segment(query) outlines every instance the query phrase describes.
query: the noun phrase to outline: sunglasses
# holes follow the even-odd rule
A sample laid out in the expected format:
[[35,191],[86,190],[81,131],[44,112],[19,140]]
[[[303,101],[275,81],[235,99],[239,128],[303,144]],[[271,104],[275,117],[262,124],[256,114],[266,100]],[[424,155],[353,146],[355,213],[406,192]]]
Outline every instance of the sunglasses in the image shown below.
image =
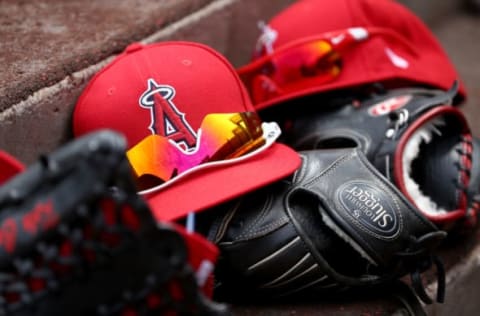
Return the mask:
[[[270,147],[280,135],[280,129],[275,122],[269,123],[263,122],[255,112],[240,112],[238,113],[215,113],[206,115],[202,122],[197,134],[197,144],[193,150],[186,151],[179,147],[176,143],[164,136],[153,134],[146,137],[127,152],[127,156],[139,185],[143,190],[139,193],[144,194],[152,192],[171,184],[180,178],[199,169],[220,165],[231,164],[249,158]],[[148,180],[152,177],[157,180],[157,185],[153,186],[147,183],[152,181],[141,181],[145,176]]]
[[249,64],[238,69],[238,73],[245,84],[255,102],[262,102],[282,94],[285,86],[300,82],[310,78],[314,79],[316,85],[322,84],[333,81],[340,75],[342,68],[342,54],[356,46],[361,42],[365,41],[373,36],[379,36],[393,38],[407,48],[412,54],[416,54],[407,41],[397,33],[389,29],[370,27],[353,27],[344,30],[334,31],[315,36],[300,39],[289,43],[274,50],[264,48],[260,51],[261,57]]

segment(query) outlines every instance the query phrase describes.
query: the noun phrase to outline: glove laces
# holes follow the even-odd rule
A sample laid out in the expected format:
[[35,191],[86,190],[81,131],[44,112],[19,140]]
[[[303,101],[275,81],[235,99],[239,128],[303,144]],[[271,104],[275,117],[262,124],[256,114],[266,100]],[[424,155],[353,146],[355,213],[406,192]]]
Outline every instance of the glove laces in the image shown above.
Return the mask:
[[440,232],[431,232],[419,238],[410,235],[410,245],[406,251],[395,254],[403,259],[407,264],[407,268],[410,272],[410,276],[413,289],[418,296],[424,303],[429,304],[433,303],[433,299],[427,294],[422,279],[421,274],[433,266],[436,268],[437,291],[435,300],[440,303],[444,302],[446,287],[445,269],[442,260],[435,255],[432,255],[430,250],[436,247],[440,241],[444,238],[444,233]]

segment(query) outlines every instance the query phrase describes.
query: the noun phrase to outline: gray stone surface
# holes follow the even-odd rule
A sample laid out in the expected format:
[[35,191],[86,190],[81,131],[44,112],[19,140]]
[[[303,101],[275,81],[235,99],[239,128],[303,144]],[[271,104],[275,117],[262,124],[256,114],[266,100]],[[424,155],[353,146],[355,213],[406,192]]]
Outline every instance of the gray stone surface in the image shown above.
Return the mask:
[[478,290],[480,286],[480,246],[477,246],[466,256],[460,259],[456,265],[448,271],[447,278],[447,298],[444,304],[434,304],[426,308],[429,316],[469,315],[475,316],[480,314],[480,302],[478,299]]
[[76,100],[91,76],[133,41],[150,42],[165,40],[190,40],[204,43],[227,55],[237,65],[245,61],[257,33],[252,31],[259,17],[268,18],[293,0],[278,0],[273,3],[268,0],[198,0],[166,1],[134,0],[112,1],[90,1],[87,6],[83,1],[42,0],[37,2],[19,1],[0,1],[0,64],[5,66],[0,68],[0,148],[10,153],[26,164],[33,162],[39,154],[51,151],[70,138],[70,116]]
[[402,3],[413,11],[418,16],[424,21],[430,25],[440,23],[453,12],[457,11],[464,4],[465,0],[402,0],[398,0],[398,2]]
[[0,82],[0,110],[20,101],[39,89],[58,82],[68,75],[98,62],[113,54],[121,51],[129,42],[142,39],[157,30],[201,8],[214,0],[168,0],[160,1],[152,0],[88,1],[76,0],[72,1],[52,0],[26,1],[2,0],[0,4]]
[[474,15],[464,11],[456,12],[449,15],[441,22],[435,23],[432,28],[433,31],[447,52],[452,61],[456,66],[461,78],[465,83],[468,95],[467,100],[462,107],[465,114],[475,135],[480,137],[480,53],[480,15]]

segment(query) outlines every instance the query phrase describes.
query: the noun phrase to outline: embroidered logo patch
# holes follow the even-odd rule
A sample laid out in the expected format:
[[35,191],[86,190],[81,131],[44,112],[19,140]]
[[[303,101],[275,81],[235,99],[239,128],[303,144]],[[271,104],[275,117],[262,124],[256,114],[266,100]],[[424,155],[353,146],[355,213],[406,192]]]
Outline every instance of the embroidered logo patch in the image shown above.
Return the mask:
[[391,238],[396,236],[400,229],[399,215],[388,194],[378,187],[366,182],[358,181],[354,181],[342,185],[337,192],[337,198],[346,212],[349,219],[365,228],[369,234],[379,238]]
[[185,118],[185,114],[179,111],[173,101],[176,91],[172,86],[166,85],[158,85],[155,80],[150,78],[147,82],[147,90],[139,97],[139,105],[144,108],[149,109],[151,120],[148,129],[154,134],[165,136],[171,139],[185,151],[190,151],[194,149],[196,144],[196,134]]

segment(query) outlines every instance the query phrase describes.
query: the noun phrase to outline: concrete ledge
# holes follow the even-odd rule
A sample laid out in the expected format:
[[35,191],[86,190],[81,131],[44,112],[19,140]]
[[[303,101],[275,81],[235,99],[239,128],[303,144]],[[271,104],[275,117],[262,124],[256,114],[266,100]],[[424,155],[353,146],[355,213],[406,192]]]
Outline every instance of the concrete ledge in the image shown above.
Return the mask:
[[0,111],[24,99],[35,91],[58,82],[68,75],[98,62],[113,54],[121,51],[129,42],[142,39],[157,30],[200,9],[213,0],[149,1],[126,0],[120,1],[91,1],[87,4],[80,1],[39,0],[41,1],[5,1],[1,3],[0,18],[1,22],[0,35],[1,40],[0,63],[9,66],[0,68]]
[[442,23],[437,23],[432,29],[435,34],[445,49],[452,61],[456,66],[462,80],[464,81],[468,94],[466,102],[461,107],[466,116],[470,126],[474,135],[480,136],[480,126],[479,122],[480,116],[480,43],[479,39],[480,21],[480,15],[463,11],[450,14],[446,20]]
[[454,11],[458,10],[464,0],[461,1],[457,0],[428,1],[426,0],[420,1],[416,0],[396,0],[401,3],[402,3],[409,8],[414,12],[424,21],[428,24],[433,26],[434,25],[441,24],[445,17],[449,15]]
[[[32,4],[9,3],[0,16],[0,24],[11,26],[1,29],[2,47],[9,48],[0,53],[0,63],[7,66],[0,73],[0,148],[10,153],[26,164],[33,162],[39,154],[51,151],[70,138],[70,116],[76,100],[91,76],[105,65],[133,40],[147,43],[169,39],[198,41],[211,46],[223,53],[231,52],[236,64],[247,61],[256,34],[254,30],[259,17],[267,18],[293,0],[276,1],[274,6],[269,0],[163,1],[144,1],[126,0],[116,9],[116,3],[108,1],[91,1],[88,6],[57,0]],[[38,35],[29,21],[26,25],[20,22],[31,17],[46,29]],[[11,21],[10,15],[17,15],[21,18]],[[232,39],[236,42],[240,50],[234,49]],[[28,38],[36,39],[39,35],[38,40],[28,44]],[[76,14],[62,16],[64,11]],[[54,29],[61,35],[51,34]]]

